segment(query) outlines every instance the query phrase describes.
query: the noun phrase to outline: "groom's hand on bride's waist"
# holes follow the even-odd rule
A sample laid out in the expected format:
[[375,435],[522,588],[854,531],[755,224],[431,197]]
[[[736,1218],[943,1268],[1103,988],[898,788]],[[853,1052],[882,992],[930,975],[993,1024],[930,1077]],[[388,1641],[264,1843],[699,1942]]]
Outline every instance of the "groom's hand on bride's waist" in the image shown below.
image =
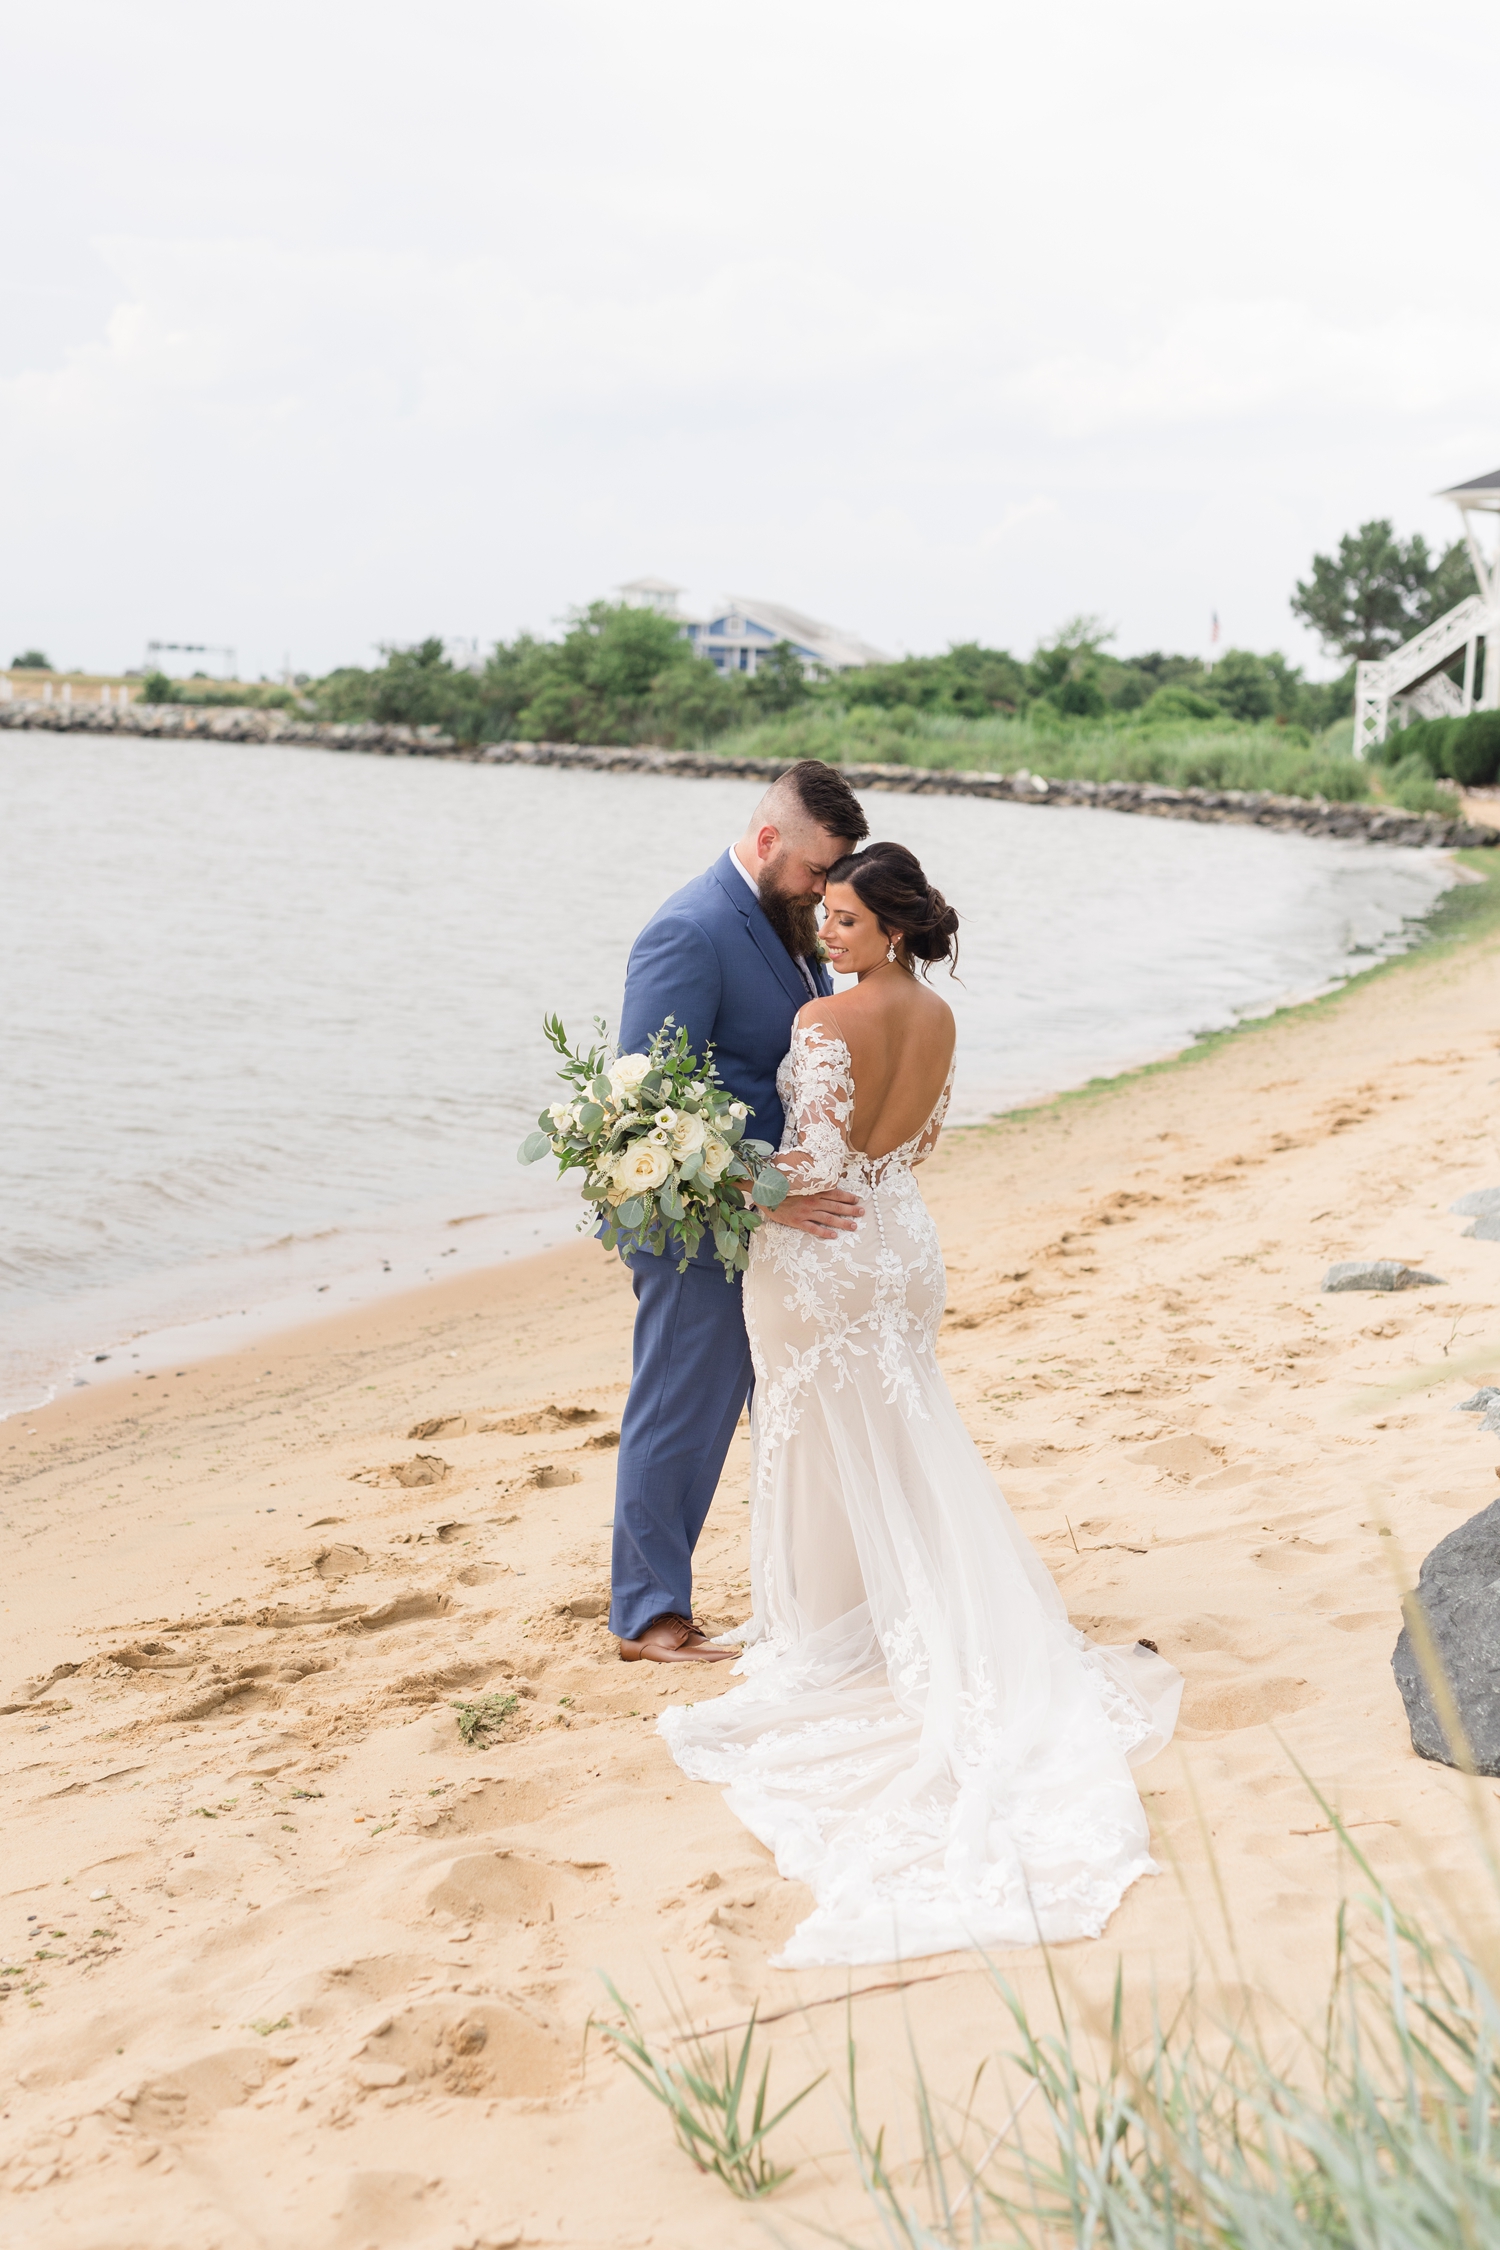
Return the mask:
[[839,1188],[802,1195],[789,1194],[782,1203],[761,1215],[770,1223],[789,1227],[825,1239],[835,1239],[840,1232],[856,1230],[864,1208],[858,1198]]

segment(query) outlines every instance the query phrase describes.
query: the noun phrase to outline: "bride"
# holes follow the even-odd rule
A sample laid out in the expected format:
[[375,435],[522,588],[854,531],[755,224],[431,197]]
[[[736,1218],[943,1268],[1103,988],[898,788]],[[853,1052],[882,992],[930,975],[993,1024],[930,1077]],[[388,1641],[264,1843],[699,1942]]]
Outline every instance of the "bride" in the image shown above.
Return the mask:
[[1099,1935],[1129,1884],[1153,1870],[1145,1815],[1129,1769],[1162,1749],[1175,1723],[1181,1677],[1147,1647],[1096,1649],[1081,1637],[965,1430],[934,1355],[946,1286],[940,1246],[914,1172],[936,1145],[951,1091],[955,1034],[952,1012],[913,971],[954,957],[958,919],[904,847],[881,842],[838,862],[828,873],[823,934],[832,971],[858,977],[856,988],[802,1007],[777,1082],[788,1120],[778,1163],[799,1195],[841,1185],[863,1205],[853,1232],[762,1227],[752,1238],[744,1308],[753,1357],[751,1542],[754,1603],[736,1685],[720,1698],[664,1713],[660,1729],[686,1774],[726,1784],[726,1803],[816,1900],[777,1965],[873,1964],[977,1945],[1018,1945]]

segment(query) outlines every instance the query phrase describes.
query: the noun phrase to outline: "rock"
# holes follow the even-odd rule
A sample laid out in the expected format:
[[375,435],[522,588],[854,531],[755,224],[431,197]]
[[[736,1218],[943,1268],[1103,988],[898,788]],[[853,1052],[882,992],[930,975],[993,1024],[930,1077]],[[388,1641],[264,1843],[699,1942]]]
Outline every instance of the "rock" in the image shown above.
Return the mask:
[[595,1619],[606,1613],[609,1606],[608,1596],[593,1594],[577,1596],[562,1606],[559,1613],[577,1619]]
[[1457,1215],[1480,1216],[1500,1214],[1500,1187],[1471,1192],[1461,1197],[1449,1206],[1449,1211]]
[[1463,1231],[1465,1237],[1489,1241],[1500,1241],[1500,1210],[1488,1212],[1478,1217]]
[[[1418,1608],[1453,1697],[1473,1763],[1480,1774],[1500,1775],[1500,1504],[1498,1500],[1442,1539],[1422,1563],[1418,1587],[1402,1604],[1408,1622]],[[1420,1756],[1452,1766],[1460,1761],[1444,1735],[1407,1623],[1400,1632],[1391,1663],[1407,1714],[1413,1747]]]
[[1500,1387],[1486,1386],[1479,1389],[1454,1410],[1464,1412],[1484,1412],[1495,1400],[1500,1399]]
[[1329,1268],[1321,1286],[1325,1292],[1353,1291],[1388,1292],[1420,1286],[1447,1286],[1443,1278],[1411,1267],[1400,1261],[1377,1260],[1373,1261],[1347,1261],[1334,1264]]
[[1481,1433],[1500,1434],[1500,1398],[1490,1404],[1479,1426]]

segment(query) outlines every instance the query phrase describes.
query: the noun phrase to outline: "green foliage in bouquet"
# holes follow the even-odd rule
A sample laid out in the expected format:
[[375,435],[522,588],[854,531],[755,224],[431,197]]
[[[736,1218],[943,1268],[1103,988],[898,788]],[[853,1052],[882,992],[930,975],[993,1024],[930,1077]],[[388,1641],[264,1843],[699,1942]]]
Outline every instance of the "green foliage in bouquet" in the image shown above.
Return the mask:
[[749,1108],[731,1097],[718,1077],[710,1047],[698,1058],[670,1015],[645,1054],[610,1055],[602,1019],[594,1019],[600,1042],[586,1051],[571,1049],[560,1017],[545,1018],[545,1036],[561,1058],[560,1075],[570,1097],[545,1110],[517,1153],[524,1164],[554,1155],[562,1172],[582,1171],[582,1196],[597,1208],[602,1243],[625,1253],[681,1251],[678,1270],[684,1271],[708,1232],[727,1281],[746,1267],[749,1238],[764,1220],[753,1204],[772,1209],[787,1195],[786,1176],[772,1164],[770,1144],[746,1136]]

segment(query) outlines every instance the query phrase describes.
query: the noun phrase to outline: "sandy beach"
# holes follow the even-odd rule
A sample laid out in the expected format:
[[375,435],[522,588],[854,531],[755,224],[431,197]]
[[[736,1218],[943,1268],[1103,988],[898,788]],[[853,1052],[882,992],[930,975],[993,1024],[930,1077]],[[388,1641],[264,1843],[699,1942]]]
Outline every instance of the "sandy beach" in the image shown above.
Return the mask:
[[[11,1561],[4,1590],[6,1849],[0,1913],[0,2236],[57,2250],[284,2250],[764,2241],[761,2218],[690,2168],[660,2112],[585,2027],[608,2009],[601,1969],[665,2032],[673,1998],[697,2026],[739,2025],[759,2002],[783,2099],[843,2054],[845,1977],[766,1966],[808,1904],[707,1789],[680,1777],[653,1728],[664,1704],[720,1692],[721,1674],[620,1665],[604,1623],[615,1438],[627,1381],[632,1303],[625,1273],[584,1242],[156,1377],[107,1378],[0,1428]],[[1102,1940],[1061,1957],[1085,2010],[1103,2008],[1119,1957],[1136,1992],[1176,1992],[1223,1944],[1205,1868],[1210,1836],[1246,1971],[1293,2006],[1315,2011],[1330,1957],[1337,1851],[1294,1760],[1330,1795],[1385,1878],[1449,1912],[1468,1895],[1471,1817],[1460,1777],[1415,1759],[1389,1668],[1400,1590],[1432,1543],[1498,1496],[1496,1446],[1453,1406],[1500,1370],[1500,1244],[1465,1239],[1451,1201],[1500,1180],[1500,936],[1418,957],[1180,1063],[949,1138],[925,1175],[951,1270],[943,1359],[964,1415],[1085,1631],[1109,1642],[1149,1635],[1187,1677],[1179,1743],[1140,1775],[1164,1872],[1134,1889]],[[942,2095],[960,2098],[1006,2031],[982,1963],[952,1956],[852,1978],[865,2119],[913,2153],[907,2027]],[[777,2134],[775,2152],[798,2169],[767,2212],[869,2238],[831,2078]],[[700,1615],[727,1625],[746,1609],[748,1431],[743,1426],[699,1552]],[[1385,1296],[1320,1294],[1331,1261],[1368,1255],[1419,1262],[1446,1284]],[[517,1698],[499,1734],[466,1748],[451,1704],[492,1692]],[[1004,1966],[1035,2000],[1043,1967],[1028,1953]]]

